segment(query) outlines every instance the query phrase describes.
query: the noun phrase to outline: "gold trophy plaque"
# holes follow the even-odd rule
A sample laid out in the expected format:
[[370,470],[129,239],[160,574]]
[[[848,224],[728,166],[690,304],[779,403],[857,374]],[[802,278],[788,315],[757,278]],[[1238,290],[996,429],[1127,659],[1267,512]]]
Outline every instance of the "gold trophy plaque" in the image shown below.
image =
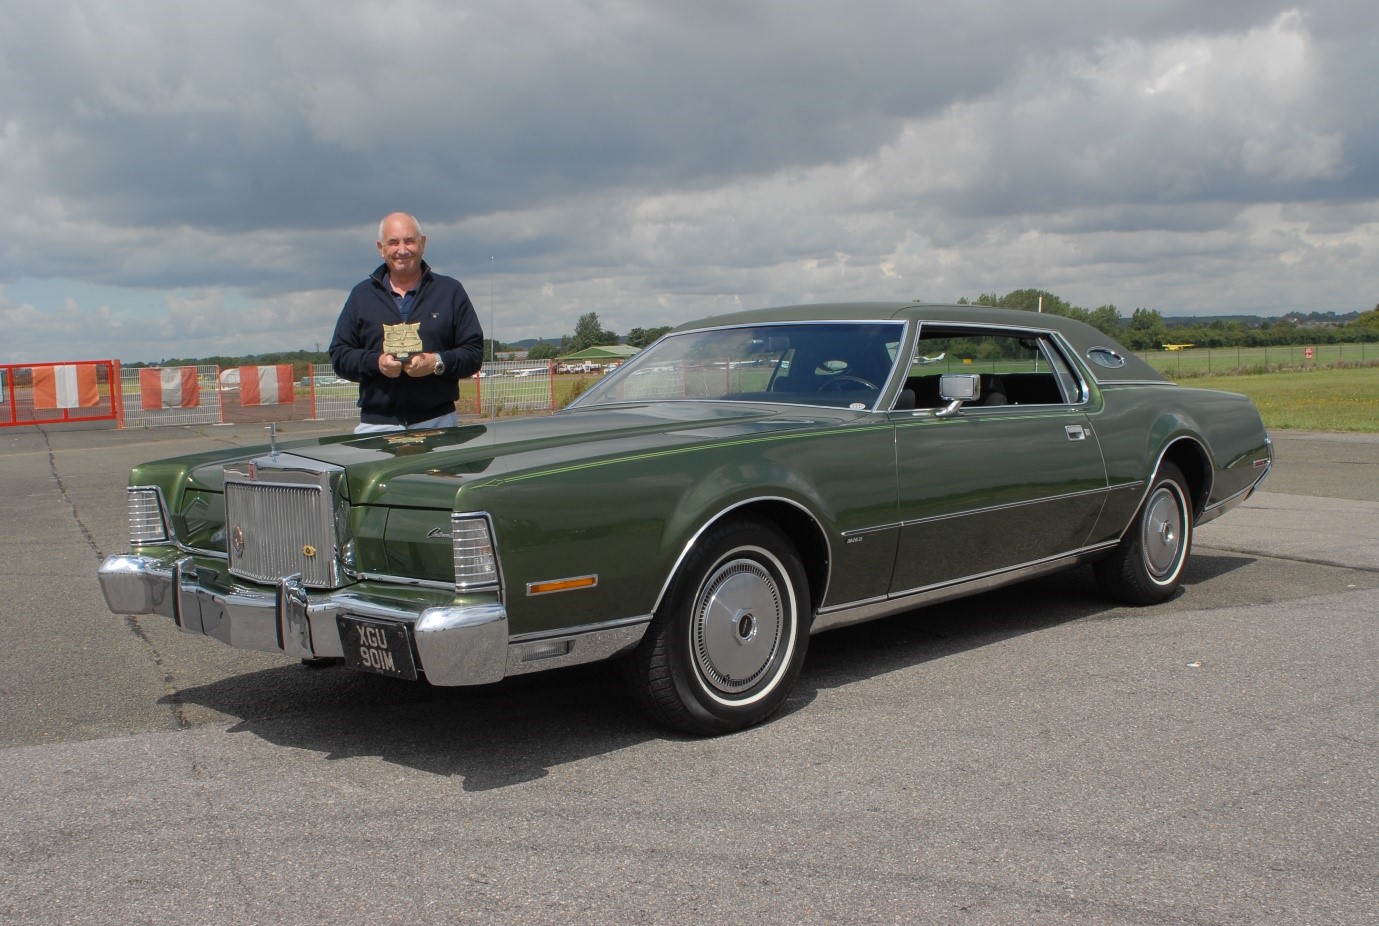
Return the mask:
[[392,355],[401,363],[406,363],[412,353],[420,353],[424,351],[419,332],[420,323],[402,323],[393,325],[383,324],[383,352]]

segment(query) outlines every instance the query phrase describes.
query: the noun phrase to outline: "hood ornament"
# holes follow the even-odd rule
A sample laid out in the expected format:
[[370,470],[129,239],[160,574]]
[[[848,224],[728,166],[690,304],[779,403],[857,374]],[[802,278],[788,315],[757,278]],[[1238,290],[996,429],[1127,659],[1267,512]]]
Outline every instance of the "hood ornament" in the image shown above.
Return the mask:
[[270,450],[270,458],[276,460],[278,456],[278,450],[276,442],[276,423],[271,421],[265,429],[269,432]]

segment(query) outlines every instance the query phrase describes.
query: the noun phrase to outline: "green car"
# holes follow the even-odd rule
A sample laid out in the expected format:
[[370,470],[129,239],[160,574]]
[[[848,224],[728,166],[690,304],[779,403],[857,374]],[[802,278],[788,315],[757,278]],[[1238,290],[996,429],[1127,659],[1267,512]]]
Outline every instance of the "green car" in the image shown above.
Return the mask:
[[1272,447],[1256,409],[1245,396],[1176,386],[1095,328],[1057,316],[961,305],[850,304],[776,308],[711,318],[681,326],[600,381],[567,409],[549,416],[479,422],[450,429],[335,437],[187,456],[138,466],[129,477],[131,553],[107,558],[98,572],[109,607],[119,614],[163,614],[183,629],[239,647],[310,659],[338,658],[352,668],[441,685],[487,684],[517,674],[603,659],[619,660],[635,699],[658,721],[680,730],[712,735],[759,723],[779,708],[797,680],[811,635],[1089,563],[1112,599],[1140,606],[1177,593],[1195,528],[1248,498],[1272,466]]

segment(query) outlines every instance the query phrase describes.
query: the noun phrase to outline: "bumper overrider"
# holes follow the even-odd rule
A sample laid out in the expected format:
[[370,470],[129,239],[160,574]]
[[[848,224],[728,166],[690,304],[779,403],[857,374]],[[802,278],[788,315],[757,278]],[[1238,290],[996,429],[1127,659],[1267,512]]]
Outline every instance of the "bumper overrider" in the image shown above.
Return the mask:
[[98,569],[98,577],[110,611],[128,615],[158,614],[173,620],[183,632],[207,635],[234,647],[308,658],[355,656],[345,652],[345,627],[376,626],[404,632],[393,636],[410,644],[407,660],[414,655],[420,671],[435,685],[475,685],[500,681],[506,674],[509,638],[507,611],[501,603],[412,605],[351,590],[308,593],[297,576],[280,579],[274,592],[222,586],[209,571],[199,570],[193,557],[183,555],[161,558],[129,554],[109,556]]

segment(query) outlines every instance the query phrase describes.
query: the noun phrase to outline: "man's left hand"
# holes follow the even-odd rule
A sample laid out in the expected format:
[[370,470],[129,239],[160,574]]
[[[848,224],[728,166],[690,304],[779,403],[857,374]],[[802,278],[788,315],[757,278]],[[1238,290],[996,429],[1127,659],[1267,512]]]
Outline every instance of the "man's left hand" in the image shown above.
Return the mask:
[[439,354],[429,353],[412,354],[404,368],[404,372],[409,376],[420,377],[432,375],[439,358]]

